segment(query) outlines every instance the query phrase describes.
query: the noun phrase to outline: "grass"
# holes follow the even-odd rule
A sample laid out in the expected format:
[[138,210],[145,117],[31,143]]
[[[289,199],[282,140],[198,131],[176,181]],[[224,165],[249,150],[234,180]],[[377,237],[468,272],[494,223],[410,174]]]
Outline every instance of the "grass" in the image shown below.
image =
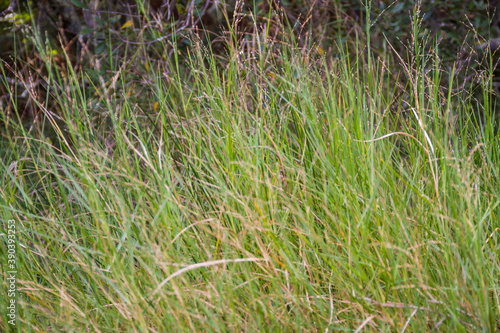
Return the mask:
[[[359,49],[352,58],[345,49],[331,62],[310,48],[306,52],[266,42],[265,31],[253,53],[230,41],[225,63],[195,38],[182,58],[179,51],[173,52],[171,72],[163,72],[152,60],[139,60],[147,46],[128,50],[121,62],[113,62],[111,77],[91,80],[89,75],[51,68],[50,52],[45,57],[47,95],[32,96],[56,139],[35,136],[22,126],[22,120],[2,115],[5,126],[0,192],[3,237],[7,245],[7,219],[16,221],[18,326],[9,325],[6,311],[1,318],[2,329],[23,332],[53,331],[140,332],[221,331],[304,331],[493,332],[500,328],[500,243],[499,140],[490,75],[482,84],[482,103],[474,104],[471,91],[450,92],[460,84],[453,78],[443,87],[444,73],[436,50],[415,42],[412,61],[403,66],[407,87],[397,87],[382,62]],[[142,61],[143,70],[135,72],[129,64]],[[7,247],[2,247],[3,262],[7,261]],[[48,110],[49,100],[58,113]],[[9,269],[2,264],[4,277]]]

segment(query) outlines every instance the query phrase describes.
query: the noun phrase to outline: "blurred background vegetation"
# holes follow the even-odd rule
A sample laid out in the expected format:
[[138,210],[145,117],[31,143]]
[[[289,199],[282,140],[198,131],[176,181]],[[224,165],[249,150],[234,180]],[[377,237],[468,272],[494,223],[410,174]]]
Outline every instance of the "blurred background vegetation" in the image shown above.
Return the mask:
[[[280,45],[293,45],[314,62],[324,58],[330,63],[340,56],[339,43],[351,50],[351,57],[361,63],[365,61],[362,50],[366,51],[367,42],[372,56],[382,58],[390,85],[399,87],[403,95],[403,87],[407,85],[402,64],[411,64],[411,54],[415,54],[415,48],[425,45],[427,54],[439,53],[441,66],[457,76],[460,88],[473,89],[478,78],[485,76],[478,72],[486,69],[483,59],[489,54],[487,46],[491,40],[500,37],[500,15],[496,9],[500,0],[461,1],[457,0],[445,1],[434,0],[421,2],[419,15],[414,17],[415,1],[303,0],[210,1],[198,0],[101,1],[73,0],[1,0],[0,5],[0,54],[2,62],[4,84],[0,85],[0,111],[9,117],[20,117],[33,132],[47,130],[40,116],[38,104],[51,105],[50,109],[57,114],[62,106],[52,102],[43,76],[62,75],[69,70],[83,75],[81,85],[90,96],[99,92],[117,73],[117,68],[126,69],[129,87],[120,87],[139,97],[148,96],[140,82],[152,71],[160,74],[168,81],[173,57],[179,57],[189,62],[189,54],[186,49],[197,35],[216,54],[222,69],[231,59],[228,46],[236,45],[240,52],[239,59],[254,57],[259,46],[258,31],[267,30],[269,38],[278,50]],[[412,41],[415,25],[418,25],[419,43]],[[442,78],[444,86],[448,86],[449,78],[445,72]],[[157,68],[149,68],[150,60],[157,64]],[[180,51],[173,55],[174,44]],[[152,99],[145,97],[144,103]],[[497,68],[495,63],[488,66]]]

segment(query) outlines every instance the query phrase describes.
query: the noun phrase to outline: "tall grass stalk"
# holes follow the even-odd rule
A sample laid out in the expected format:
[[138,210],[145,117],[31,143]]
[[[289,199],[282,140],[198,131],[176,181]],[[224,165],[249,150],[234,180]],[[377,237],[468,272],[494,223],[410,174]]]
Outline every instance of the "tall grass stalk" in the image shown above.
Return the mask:
[[[45,117],[58,127],[59,144],[35,138],[10,119],[10,130],[23,135],[10,136],[1,166],[0,202],[2,221],[16,220],[19,315],[18,331],[176,332],[181,331],[408,331],[498,331],[500,311],[500,243],[499,142],[487,80],[484,85],[484,108],[477,112],[469,102],[468,93],[448,94],[456,83],[440,87],[442,74],[437,53],[426,55],[416,40],[412,62],[404,64],[408,82],[405,94],[397,95],[383,63],[359,51],[359,59],[352,59],[346,50],[328,66],[326,58],[291,47],[259,46],[252,55],[230,41],[229,60],[223,64],[203,43],[194,38],[185,64],[174,50],[172,71],[163,76],[152,70],[143,73],[144,94],[131,92],[125,63],[147,49],[130,49],[125,60],[109,62],[114,80],[97,82],[93,96],[82,88],[89,78],[73,72],[46,75],[49,97],[62,109],[61,120],[43,104],[39,105]],[[257,41],[268,44],[265,30]],[[1,318],[2,328],[9,328],[5,314]],[[149,60],[147,68],[155,69],[155,63]]]

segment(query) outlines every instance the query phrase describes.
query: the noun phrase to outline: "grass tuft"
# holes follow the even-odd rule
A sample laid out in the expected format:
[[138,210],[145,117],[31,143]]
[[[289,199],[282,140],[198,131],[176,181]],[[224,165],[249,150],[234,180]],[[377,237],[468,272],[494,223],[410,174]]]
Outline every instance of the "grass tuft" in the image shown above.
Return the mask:
[[[51,140],[23,127],[23,120],[1,114],[8,135],[2,145],[0,204],[3,234],[7,235],[6,220],[16,220],[19,331],[96,331],[100,332],[255,331],[473,331],[494,332],[500,327],[500,250],[499,135],[490,75],[481,83],[483,103],[475,107],[472,91],[451,92],[461,84],[450,78],[448,87],[441,84],[444,73],[437,48],[414,40],[409,63],[391,52],[378,59],[360,48],[353,54],[339,46],[339,57],[330,59],[315,48],[275,42],[264,30],[255,34],[253,43],[238,44],[235,37],[227,42],[225,60],[195,36],[185,52],[174,47],[168,72],[144,55],[147,45],[128,50],[121,60],[108,63],[108,78],[96,62],[95,71],[48,71],[44,77],[46,96],[27,90],[39,109],[41,118],[54,132]],[[384,61],[391,57],[400,62],[407,84],[399,86]],[[5,312],[0,325],[8,327]],[[2,257],[7,257],[6,247],[1,248]]]

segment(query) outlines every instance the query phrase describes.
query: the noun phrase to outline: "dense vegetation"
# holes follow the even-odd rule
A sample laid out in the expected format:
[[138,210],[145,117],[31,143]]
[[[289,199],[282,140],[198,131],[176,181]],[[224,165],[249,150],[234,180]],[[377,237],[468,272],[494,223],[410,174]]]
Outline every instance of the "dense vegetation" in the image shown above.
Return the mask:
[[9,221],[15,221],[17,325],[10,324],[6,305],[12,296],[2,287],[0,331],[24,332],[52,331],[141,332],[216,331],[255,331],[492,332],[500,330],[500,151],[496,72],[499,19],[495,2],[473,1],[395,2],[311,1],[221,3],[202,1],[101,3],[73,1],[18,2],[2,13],[0,96],[0,223],[2,227],[1,270],[5,281],[8,277]]

